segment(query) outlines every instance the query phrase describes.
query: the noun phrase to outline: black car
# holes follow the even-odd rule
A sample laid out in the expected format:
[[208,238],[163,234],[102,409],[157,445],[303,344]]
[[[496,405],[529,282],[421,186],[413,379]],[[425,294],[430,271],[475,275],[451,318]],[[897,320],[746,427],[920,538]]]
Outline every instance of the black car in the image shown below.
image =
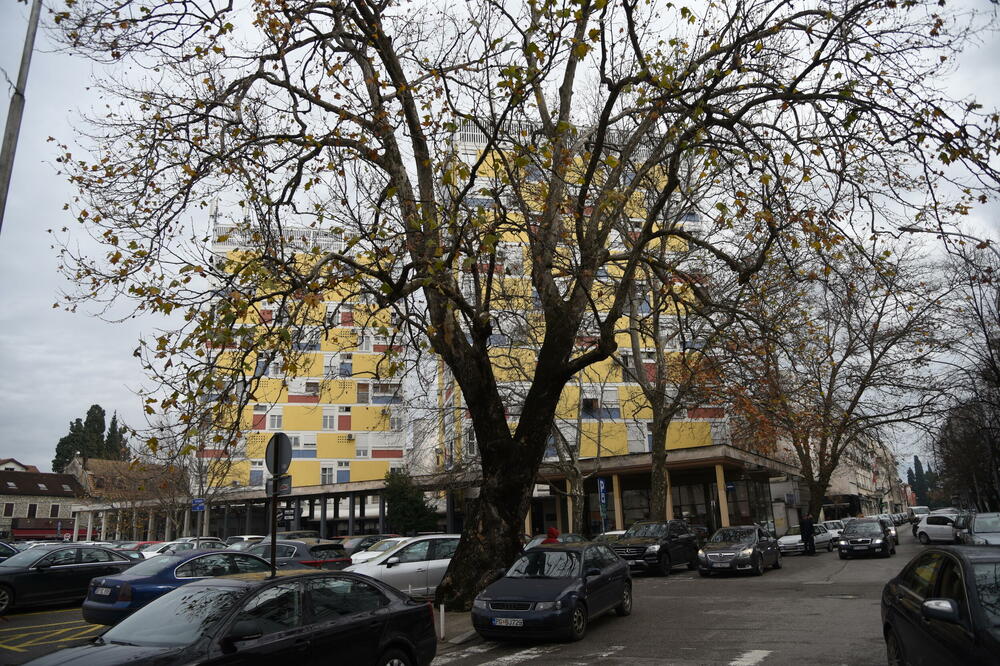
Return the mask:
[[697,537],[684,520],[670,520],[668,521],[646,521],[633,524],[619,540],[612,545],[616,554],[627,562],[631,568],[656,572],[667,576],[673,567],[684,563],[692,571],[698,567],[698,546]]
[[[299,540],[276,540],[276,565],[286,567],[296,564],[325,569],[343,569],[351,564],[351,559],[345,551],[343,546],[338,542],[309,538],[303,538]],[[256,544],[245,551],[270,561],[270,540]]]
[[936,666],[1000,664],[1000,547],[990,546],[929,547],[912,559],[898,576],[889,581],[883,589],[881,605],[882,625],[889,664],[932,665]]
[[263,573],[208,579],[190,583],[154,600],[87,645],[59,651],[32,662],[37,665],[112,666],[119,664],[198,664],[277,664],[283,659],[292,664],[340,663],[361,666],[425,666],[433,660],[437,647],[432,610],[428,604],[415,601],[393,588],[368,577],[348,573],[300,569],[279,572],[275,579]]
[[761,576],[766,568],[771,567],[777,569],[781,567],[781,554],[776,539],[762,528],[754,525],[721,528],[715,532],[698,553],[700,575],[707,578],[712,572],[727,571],[746,571]]
[[847,559],[856,555],[877,554],[887,558],[895,553],[895,543],[887,527],[879,519],[855,519],[850,521],[841,532],[837,545],[840,559]]
[[91,546],[74,546],[70,545],[51,548],[33,548],[18,553],[0,562],[0,615],[13,608],[73,601],[86,597],[91,579],[97,576],[118,574],[135,563],[123,555],[106,548]]
[[481,592],[474,601],[472,612],[473,626],[480,635],[487,639],[553,637],[578,641],[584,636],[590,620],[612,609],[620,616],[630,615],[632,608],[632,588],[629,568],[607,545],[587,542],[540,545],[524,553],[504,575]]

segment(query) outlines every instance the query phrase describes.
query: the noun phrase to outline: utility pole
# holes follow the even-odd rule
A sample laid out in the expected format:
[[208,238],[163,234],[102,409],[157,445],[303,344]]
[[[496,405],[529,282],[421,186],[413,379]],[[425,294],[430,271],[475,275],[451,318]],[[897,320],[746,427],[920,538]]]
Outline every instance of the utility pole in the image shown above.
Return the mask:
[[33,0],[16,86],[10,102],[0,157],[0,231],[2,228],[17,143],[25,102],[25,91],[34,42],[40,15],[41,0]]

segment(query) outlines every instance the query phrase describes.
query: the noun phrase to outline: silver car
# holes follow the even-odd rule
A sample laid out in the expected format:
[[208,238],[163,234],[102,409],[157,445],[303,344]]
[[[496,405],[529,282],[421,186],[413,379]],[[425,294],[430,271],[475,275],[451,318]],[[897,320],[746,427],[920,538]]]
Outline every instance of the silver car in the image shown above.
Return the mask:
[[451,558],[458,546],[460,534],[436,534],[415,537],[404,544],[367,561],[347,567],[345,571],[363,574],[382,581],[411,596],[418,597],[432,597],[449,566]]
[[[802,540],[800,526],[796,525],[791,527],[787,533],[778,540],[779,549],[782,554],[805,553],[805,545]],[[817,551],[821,548],[825,548],[828,552],[832,551],[833,545],[833,536],[821,523],[814,526],[814,544]]]

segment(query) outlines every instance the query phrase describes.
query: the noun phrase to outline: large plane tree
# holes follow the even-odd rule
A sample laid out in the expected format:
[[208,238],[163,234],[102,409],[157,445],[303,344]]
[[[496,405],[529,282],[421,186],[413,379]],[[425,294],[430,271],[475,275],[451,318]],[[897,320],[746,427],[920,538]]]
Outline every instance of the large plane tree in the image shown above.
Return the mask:
[[[53,14],[69,49],[109,64],[97,84],[104,100],[81,129],[83,149],[64,148],[60,160],[80,192],[72,211],[105,251],[86,257],[64,244],[64,266],[88,299],[134,299],[140,311],[183,312],[179,327],[146,342],[140,351],[167,390],[148,410],[173,409],[185,401],[212,406],[221,425],[252,392],[256,352],[295,375],[303,328],[330,293],[352,293],[377,308],[402,313],[404,337],[437,353],[458,381],[475,429],[482,470],[482,488],[438,597],[454,608],[467,607],[492,571],[512,560],[562,388],[576,373],[614,353],[616,325],[629,306],[644,252],[663,238],[703,254],[707,271],[728,271],[737,283],[750,282],[766,254],[794,241],[819,246],[915,223],[934,229],[971,205],[993,185],[998,117],[970,101],[945,99],[932,85],[976,26],[935,2],[731,0],[689,7],[632,0],[473,1],[460,4],[371,0],[229,3],[207,0],[75,0]],[[492,342],[507,310],[534,308],[544,333],[524,359],[530,380],[516,425],[509,425],[493,362]],[[207,214],[214,200],[231,229],[243,250],[220,261],[211,256]],[[663,213],[687,205],[701,209],[706,229],[698,235]],[[869,213],[860,230],[840,210],[844,192]],[[598,311],[590,344],[579,348],[576,335],[586,313]],[[594,286],[603,274],[615,277],[611,294],[595,307]],[[252,325],[262,304],[279,304],[286,315]],[[524,302],[500,301],[521,279]],[[199,390],[182,392],[183,376],[198,378]],[[507,257],[521,244],[522,274]],[[691,178],[699,181],[697,201],[689,195]],[[956,190],[941,185],[965,179]]]

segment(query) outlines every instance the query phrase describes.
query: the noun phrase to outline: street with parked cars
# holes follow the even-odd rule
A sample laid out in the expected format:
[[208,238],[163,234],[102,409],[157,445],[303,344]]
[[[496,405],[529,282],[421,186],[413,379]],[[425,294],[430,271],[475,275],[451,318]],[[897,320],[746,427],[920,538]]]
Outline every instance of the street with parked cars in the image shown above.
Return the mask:
[[[805,558],[798,525],[779,538],[770,525],[736,525],[702,537],[683,520],[635,522],[628,530],[592,541],[575,534],[550,534],[530,541],[510,568],[496,571],[467,614],[447,613],[450,624],[466,628],[440,641],[436,634],[444,618],[429,604],[459,542],[458,534],[366,535],[320,539],[304,531],[277,535],[278,576],[270,577],[270,537],[188,538],[165,543],[34,543],[0,561],[0,596],[7,626],[0,629],[0,663],[85,664],[149,663],[252,664],[290,657],[308,663],[369,664],[380,666],[547,663],[658,664],[769,664],[809,662],[839,664],[1000,664],[1000,546],[1000,515],[945,510],[822,521],[814,524],[815,555]],[[923,538],[929,518],[948,529]],[[670,629],[649,634],[651,625]]]

